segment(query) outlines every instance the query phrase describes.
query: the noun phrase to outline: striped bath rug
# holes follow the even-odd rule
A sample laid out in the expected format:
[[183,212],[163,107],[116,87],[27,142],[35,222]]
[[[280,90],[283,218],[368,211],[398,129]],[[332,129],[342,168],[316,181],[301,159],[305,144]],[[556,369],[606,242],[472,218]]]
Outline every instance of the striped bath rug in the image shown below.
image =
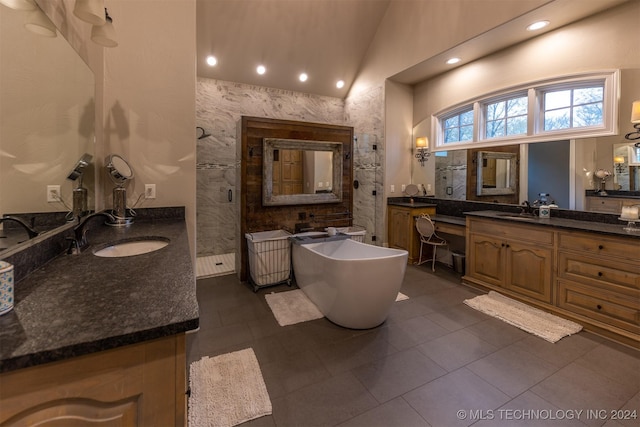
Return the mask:
[[488,294],[475,297],[464,301],[465,304],[475,309],[519,328],[553,343],[557,342],[563,337],[577,333],[582,329],[581,325],[519,302],[491,290]]

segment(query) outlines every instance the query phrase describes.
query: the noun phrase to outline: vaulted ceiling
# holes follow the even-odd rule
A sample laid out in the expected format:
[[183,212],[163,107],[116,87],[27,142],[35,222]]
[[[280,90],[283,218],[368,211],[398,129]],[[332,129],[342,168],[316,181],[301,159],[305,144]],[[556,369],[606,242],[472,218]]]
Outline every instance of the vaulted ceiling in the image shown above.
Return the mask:
[[[390,4],[407,0],[197,0],[197,74],[202,77],[335,97],[344,98],[359,71],[368,49]],[[442,53],[389,78],[403,83],[414,84],[443,71],[445,58],[450,52],[463,57],[468,62],[538,35],[521,31],[524,25],[537,17],[554,17],[549,31],[621,3],[627,0],[554,0],[527,14]],[[213,67],[207,66],[206,57],[213,54],[219,62]],[[301,72],[308,73],[308,80],[303,83],[297,79]],[[262,76],[256,72],[257,65],[265,65],[266,71]],[[337,80],[343,80],[346,85],[340,89],[336,87]],[[419,0],[424,1],[446,1],[442,0]]]

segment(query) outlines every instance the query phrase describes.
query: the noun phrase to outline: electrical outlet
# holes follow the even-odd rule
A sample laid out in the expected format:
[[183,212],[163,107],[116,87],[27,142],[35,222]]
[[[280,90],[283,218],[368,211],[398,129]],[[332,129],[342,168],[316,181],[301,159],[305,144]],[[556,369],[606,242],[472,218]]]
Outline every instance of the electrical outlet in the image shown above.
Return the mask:
[[60,200],[60,185],[48,185],[47,188],[47,202],[50,203],[55,202],[59,202]]
[[431,184],[427,184],[427,191],[430,192],[431,192],[431,187],[432,189]]
[[156,185],[154,184],[145,184],[145,199],[155,199],[156,197]]
[[395,185],[391,184],[390,187],[390,192],[393,193],[395,192]]
[[404,192],[406,187],[405,183],[404,185],[403,183],[401,186],[401,191]]

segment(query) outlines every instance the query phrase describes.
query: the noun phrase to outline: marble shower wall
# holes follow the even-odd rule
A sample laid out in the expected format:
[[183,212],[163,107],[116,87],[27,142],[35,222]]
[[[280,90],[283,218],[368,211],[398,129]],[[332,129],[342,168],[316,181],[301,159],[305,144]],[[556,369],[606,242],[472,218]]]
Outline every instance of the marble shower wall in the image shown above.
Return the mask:
[[[382,242],[385,231],[385,227],[383,222],[385,205],[383,203],[383,176],[382,159],[384,159],[384,114],[383,109],[384,103],[383,86],[377,86],[361,92],[347,99],[345,106],[347,121],[355,130],[356,140],[354,144],[354,180],[358,181],[358,188],[354,190],[354,225],[364,226],[367,230],[366,243]],[[372,242],[372,236],[376,235],[376,242]],[[375,190],[376,196],[372,195]]]
[[435,157],[436,164],[435,165],[435,197],[439,198],[457,200],[465,200],[467,192],[466,184],[467,172],[467,150],[446,151],[446,157],[439,152]]
[[[382,108],[374,105],[380,94],[367,95],[347,108],[345,101],[341,99],[203,78],[198,78],[196,96],[196,124],[211,135],[197,140],[197,185],[196,196],[197,224],[197,256],[216,255],[235,251],[236,243],[238,214],[235,207],[235,185],[238,167],[236,156],[237,123],[242,116],[250,116],[352,126],[360,142],[356,144],[354,164],[363,166],[356,166],[356,177],[361,167],[362,182],[375,182],[376,154],[372,152],[371,146],[381,139],[382,117],[365,110],[375,107],[376,112]],[[367,213],[368,206],[375,205],[372,195],[370,201],[357,196],[363,192],[355,191],[354,196],[354,205],[358,206],[358,216],[354,218],[354,223],[367,226],[368,236],[372,233],[374,226],[375,209]],[[353,120],[347,115],[346,110],[353,111]],[[378,117],[372,125],[372,116]]]

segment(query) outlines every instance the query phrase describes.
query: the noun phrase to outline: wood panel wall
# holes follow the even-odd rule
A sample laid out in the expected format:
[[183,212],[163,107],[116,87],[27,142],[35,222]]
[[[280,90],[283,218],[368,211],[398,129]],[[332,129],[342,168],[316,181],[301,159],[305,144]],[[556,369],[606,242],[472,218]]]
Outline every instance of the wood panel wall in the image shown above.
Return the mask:
[[[237,237],[236,264],[236,271],[241,281],[247,281],[249,277],[248,253],[245,233],[282,229],[294,232],[297,224],[306,224],[316,230],[322,230],[328,226],[342,227],[352,225],[353,199],[353,168],[352,159],[354,127],[243,116],[239,123],[237,147],[237,157],[240,161],[240,178],[236,189],[239,205],[239,233]],[[274,138],[338,142],[343,143],[342,202],[311,205],[263,206],[262,201],[263,159],[263,138]]]
[[[520,162],[519,145],[511,145],[507,146],[502,146],[474,149],[467,149],[467,191],[466,200],[488,202],[512,204],[519,204],[519,168]],[[477,184],[477,156],[478,151],[484,151],[512,153],[516,155],[516,193],[511,195],[485,195],[479,196],[476,194]]]

